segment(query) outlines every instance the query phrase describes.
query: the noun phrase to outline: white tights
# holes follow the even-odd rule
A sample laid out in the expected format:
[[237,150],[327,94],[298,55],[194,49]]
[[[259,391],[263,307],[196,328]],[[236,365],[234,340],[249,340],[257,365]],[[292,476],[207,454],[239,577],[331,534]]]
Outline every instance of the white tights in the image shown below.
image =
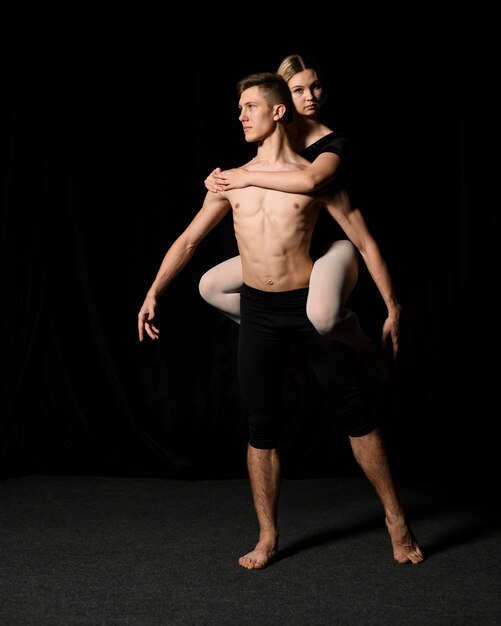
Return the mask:
[[[354,246],[349,240],[338,240],[329,245],[326,251],[314,264],[311,272],[307,305],[307,316],[318,332],[327,338],[344,342],[359,352],[366,350],[371,342],[363,331],[355,313],[344,306],[358,279],[358,257]],[[202,277],[199,284],[199,291],[204,300],[238,323],[240,322],[240,292],[243,282],[240,256],[235,256],[217,265],[206,272]]]

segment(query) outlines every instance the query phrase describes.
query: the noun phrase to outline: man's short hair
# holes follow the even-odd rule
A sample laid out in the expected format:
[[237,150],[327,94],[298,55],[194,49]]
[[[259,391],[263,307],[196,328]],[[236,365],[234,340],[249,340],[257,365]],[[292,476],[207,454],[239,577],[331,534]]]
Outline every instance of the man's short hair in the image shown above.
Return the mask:
[[240,80],[237,84],[237,92],[239,96],[247,89],[257,86],[267,103],[271,105],[282,104],[286,106],[285,124],[291,123],[294,113],[294,107],[290,90],[282,76],[274,72],[258,72],[249,75]]

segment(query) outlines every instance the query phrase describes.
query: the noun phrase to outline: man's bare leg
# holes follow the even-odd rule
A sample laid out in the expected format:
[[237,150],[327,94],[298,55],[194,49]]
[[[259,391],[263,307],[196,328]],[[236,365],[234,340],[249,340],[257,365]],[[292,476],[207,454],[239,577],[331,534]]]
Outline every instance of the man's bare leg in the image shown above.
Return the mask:
[[394,559],[399,563],[408,563],[419,564],[425,559],[407,522],[394,482],[380,429],[376,429],[367,435],[360,437],[350,437],[350,441],[355,458],[367,477],[373,485],[379,497],[384,509],[387,528],[392,542]]
[[278,549],[277,509],[280,484],[280,460],[276,449],[259,449],[252,447],[249,443],[247,455],[248,469],[253,499],[259,526],[259,540],[254,550],[239,558],[239,564],[246,569],[263,569],[268,565],[276,554]]

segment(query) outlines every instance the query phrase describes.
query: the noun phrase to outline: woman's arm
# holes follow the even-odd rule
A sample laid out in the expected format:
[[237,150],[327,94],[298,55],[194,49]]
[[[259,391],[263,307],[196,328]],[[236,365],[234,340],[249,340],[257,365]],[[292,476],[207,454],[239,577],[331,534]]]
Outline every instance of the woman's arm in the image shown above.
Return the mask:
[[205,181],[206,188],[213,192],[223,191],[250,186],[272,189],[279,191],[297,193],[310,193],[330,181],[336,176],[341,159],[339,155],[331,152],[323,152],[306,168],[299,170],[275,172],[250,170],[245,168],[239,168],[227,170],[215,169]]

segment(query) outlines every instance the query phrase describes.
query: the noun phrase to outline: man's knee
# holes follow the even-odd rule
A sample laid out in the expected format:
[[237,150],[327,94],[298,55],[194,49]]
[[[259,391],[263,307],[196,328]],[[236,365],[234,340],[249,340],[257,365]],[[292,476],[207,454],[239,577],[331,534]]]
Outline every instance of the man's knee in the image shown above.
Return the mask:
[[376,421],[360,390],[359,386],[355,380],[350,381],[346,380],[340,384],[335,384],[330,387],[329,392],[333,394],[331,397],[331,407],[336,418],[350,438],[359,438],[371,433],[376,427]]
[[367,417],[355,424],[350,425],[348,428],[348,436],[352,439],[359,439],[368,435],[372,433],[376,430],[377,426],[371,419]]
[[278,447],[278,426],[275,414],[271,415],[260,412],[251,411],[249,415],[249,442],[252,447],[260,449],[270,449]]

